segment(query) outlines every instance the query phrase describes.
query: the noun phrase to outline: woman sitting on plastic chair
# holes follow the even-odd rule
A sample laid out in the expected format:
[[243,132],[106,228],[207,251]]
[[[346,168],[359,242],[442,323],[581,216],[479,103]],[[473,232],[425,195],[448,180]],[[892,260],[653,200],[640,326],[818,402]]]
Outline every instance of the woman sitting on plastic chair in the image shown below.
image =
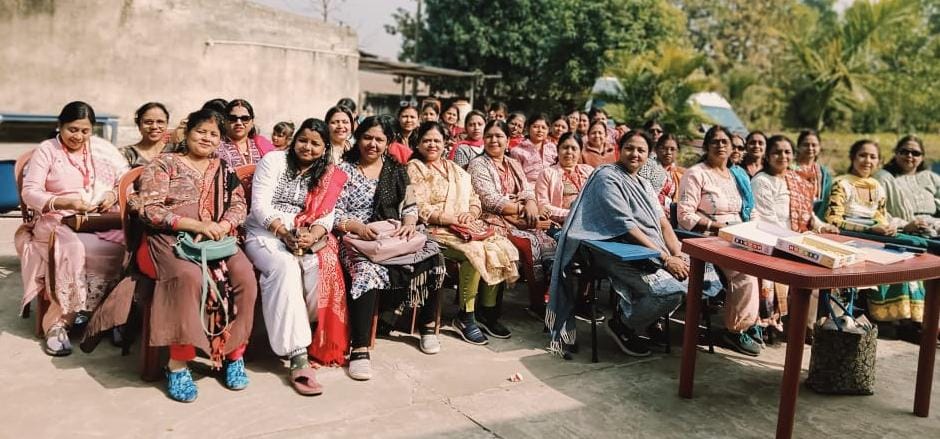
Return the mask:
[[[601,275],[610,279],[612,287],[620,297],[619,310],[609,322],[608,329],[620,348],[630,356],[650,356],[649,340],[642,336],[651,324],[677,307],[686,291],[689,262],[680,252],[680,244],[660,206],[656,194],[649,181],[637,175],[647,159],[652,141],[644,131],[635,130],[627,133],[620,140],[619,161],[615,164],[603,165],[596,170],[571,208],[566,224],[559,236],[557,254],[552,271],[550,302],[545,321],[552,333],[551,350],[565,357],[576,339],[574,311],[578,299],[577,282],[566,270],[572,261],[585,261]],[[580,242],[585,240],[619,240],[643,246],[660,252],[660,258],[633,262],[617,262]]]
[[[150,345],[155,346],[170,346],[170,358],[167,366],[168,394],[174,400],[188,402],[196,400],[198,391],[186,363],[196,357],[196,347],[209,354],[214,366],[224,368],[224,385],[231,390],[243,390],[249,383],[242,358],[252,327],[257,285],[252,264],[240,249],[223,260],[210,262],[208,272],[195,263],[181,257],[178,243],[186,232],[197,239],[218,241],[235,234],[248,213],[242,185],[232,168],[214,154],[221,141],[222,116],[213,110],[200,110],[188,116],[185,134],[185,146],[181,153],[161,154],[145,167],[139,181],[139,200],[142,222],[148,226],[147,249],[156,269],[156,283],[152,301]],[[207,282],[215,282],[217,294],[206,295]]]
[[[469,174],[453,162],[444,158],[445,127],[437,122],[425,122],[418,128],[416,150],[408,166],[408,171],[414,190],[419,216],[429,227],[431,237],[443,246],[445,256],[459,263],[459,285],[460,309],[454,323],[462,338],[469,343],[481,345],[488,343],[483,331],[496,338],[507,338],[510,332],[498,322],[497,297],[500,285],[506,282],[513,282],[519,277],[516,265],[519,258],[519,252],[506,237],[496,234],[481,240],[466,240],[452,233],[451,226],[482,227],[487,226],[478,218],[483,214],[479,196],[474,192]],[[480,297],[480,309],[474,313],[478,289]]]
[[[15,234],[16,249],[21,259],[24,290],[22,306],[26,305],[39,294],[47,294],[51,303],[43,318],[42,325],[45,334],[44,351],[51,356],[62,356],[71,354],[71,345],[67,331],[73,324],[85,319],[98,305],[120,278],[124,252],[123,235],[120,229],[105,232],[79,233],[60,223],[63,217],[82,213],[112,211],[117,201],[116,185],[120,176],[129,168],[114,145],[92,135],[95,118],[94,110],[85,102],[71,102],[64,107],[59,116],[59,133],[55,138],[44,141],[34,152],[23,178],[22,201],[38,214],[33,221],[20,227]],[[49,246],[54,240],[54,252],[50,255]],[[46,277],[54,272],[54,279]]]

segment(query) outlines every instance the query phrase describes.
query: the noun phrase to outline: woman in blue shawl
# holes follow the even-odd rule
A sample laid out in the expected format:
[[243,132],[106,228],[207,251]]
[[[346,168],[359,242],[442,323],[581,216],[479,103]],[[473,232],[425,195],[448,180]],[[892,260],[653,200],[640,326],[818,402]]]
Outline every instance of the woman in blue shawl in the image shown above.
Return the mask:
[[[546,324],[551,330],[553,352],[564,355],[566,347],[574,345],[576,336],[574,314],[574,307],[577,301],[577,279],[566,270],[571,262],[577,261],[588,264],[599,275],[609,278],[614,291],[620,296],[619,311],[609,322],[608,330],[625,353],[634,356],[649,356],[648,339],[641,337],[647,328],[660,317],[676,308],[687,289],[688,259],[681,254],[679,242],[660,206],[650,182],[637,174],[648,158],[651,140],[645,132],[634,129],[620,139],[620,157],[618,163],[600,166],[593,174],[572,206],[566,224],[559,237],[556,258],[553,265],[549,307],[546,313]],[[585,240],[605,240],[620,241],[644,246],[660,252],[660,258],[631,262],[617,262],[580,243]],[[706,282],[706,294],[712,295],[721,288],[715,275],[712,282]]]

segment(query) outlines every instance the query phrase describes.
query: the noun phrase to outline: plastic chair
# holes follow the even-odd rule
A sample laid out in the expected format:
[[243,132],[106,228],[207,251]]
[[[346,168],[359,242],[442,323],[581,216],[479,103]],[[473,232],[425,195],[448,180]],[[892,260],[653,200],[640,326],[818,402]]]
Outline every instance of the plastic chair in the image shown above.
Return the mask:
[[[34,332],[37,338],[43,338],[45,334],[42,325],[43,318],[51,303],[48,296],[49,292],[47,287],[37,295],[35,300],[36,306]],[[16,189],[16,193],[21,196],[25,169],[35,150],[31,150],[21,154],[15,161],[14,170]],[[36,216],[36,212],[31,209],[24,203],[19,203],[22,220],[24,224],[32,222]],[[31,304],[27,304],[22,311],[21,316],[25,319],[30,317],[30,310]],[[54,239],[50,239],[49,246],[49,254],[52,255],[55,247],[55,243]],[[50,271],[49,276],[55,278],[54,266]]]

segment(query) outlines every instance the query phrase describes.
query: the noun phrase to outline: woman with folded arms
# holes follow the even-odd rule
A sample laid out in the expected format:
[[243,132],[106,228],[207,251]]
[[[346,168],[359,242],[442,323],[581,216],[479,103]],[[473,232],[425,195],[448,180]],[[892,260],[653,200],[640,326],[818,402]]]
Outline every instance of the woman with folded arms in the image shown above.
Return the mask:
[[542,171],[535,185],[535,190],[538,203],[543,206],[550,219],[560,225],[564,224],[569,212],[570,205],[580,193],[589,176],[595,170],[591,166],[579,163],[581,155],[582,145],[580,137],[573,133],[566,133],[561,136],[558,148],[558,160],[556,164]]
[[347,178],[345,173],[331,163],[328,129],[326,123],[318,119],[307,119],[302,123],[287,150],[270,153],[259,163],[253,178],[251,212],[246,223],[247,235],[244,249],[260,274],[262,309],[270,343],[275,354],[289,358],[291,384],[298,393],[309,396],[320,394],[322,390],[309,363],[311,359],[322,365],[342,365],[348,346],[344,277],[339,264],[337,240],[328,232],[333,229],[334,210],[337,199]]
[[254,122],[255,115],[252,106],[245,99],[236,99],[229,102],[225,107],[226,128],[224,140],[218,148],[216,154],[229,165],[233,168],[249,164],[257,163],[266,154],[275,149],[270,140],[259,134]]
[[[418,251],[415,263],[396,265],[374,263],[349,244],[341,247],[341,260],[351,279],[348,295],[350,323],[351,352],[348,371],[351,378],[358,380],[371,380],[372,370],[369,350],[373,311],[381,293],[381,308],[394,308],[402,304],[406,307],[421,307],[418,317],[420,336],[419,349],[426,354],[437,354],[440,350],[440,343],[436,333],[436,315],[438,291],[443,281],[444,271],[443,260],[436,245],[430,240]],[[419,218],[406,168],[387,155],[388,143],[395,135],[394,120],[388,117],[367,117],[358,127],[355,133],[357,145],[346,154],[340,168],[350,176],[337,202],[334,231],[341,234],[353,233],[363,241],[373,241],[381,237],[368,225],[375,221],[396,220],[401,222],[392,235],[410,240],[418,233],[416,226]]]
[[[418,129],[418,142],[415,155],[409,163],[408,171],[415,193],[419,217],[430,228],[430,236],[444,247],[444,256],[459,262],[459,285],[460,309],[454,324],[466,342],[477,344],[486,344],[488,340],[477,325],[477,320],[492,334],[504,333],[498,320],[497,294],[503,282],[514,282],[518,277],[516,263],[519,257],[518,252],[511,242],[503,236],[495,234],[483,239],[468,239],[456,235],[452,229],[453,225],[484,231],[487,225],[478,219],[482,213],[480,198],[473,190],[470,175],[457,165],[442,157],[445,129],[442,125],[432,122],[425,122]],[[474,315],[478,290],[481,305]]]
[[[96,118],[92,106],[76,100],[64,106],[58,117],[58,133],[55,138],[43,141],[32,155],[23,177],[21,195],[23,203],[37,215],[28,223],[21,225],[15,234],[15,245],[22,267],[23,294],[21,308],[42,293],[50,303],[41,323],[45,336],[43,349],[49,356],[68,356],[72,350],[67,330],[75,323],[85,321],[120,278],[124,249],[121,229],[107,232],[77,233],[61,222],[64,217],[92,212],[116,211],[118,179],[129,167],[115,146],[92,134]],[[50,254],[49,247],[53,241],[55,250]],[[54,279],[48,276],[52,271],[55,275]]]
[[529,117],[527,125],[528,137],[520,143],[518,147],[510,149],[511,156],[521,164],[530,185],[534,186],[535,182],[542,171],[555,163],[558,159],[557,146],[548,139],[548,122],[544,114],[537,114]]
[[542,319],[547,292],[547,275],[543,268],[543,260],[554,255],[555,241],[545,233],[550,224],[538,204],[532,187],[527,180],[519,162],[506,154],[510,128],[503,122],[495,120],[488,122],[484,130],[484,154],[470,162],[469,171],[475,192],[480,196],[483,212],[482,219],[497,227],[498,231],[507,237],[520,252],[524,274],[529,291],[529,311]]
[[[242,185],[231,166],[214,154],[219,147],[223,125],[222,116],[211,110],[200,110],[189,115],[185,132],[185,149],[179,153],[160,155],[145,167],[139,181],[139,201],[142,221],[148,227],[146,248],[156,270],[156,283],[152,300],[150,345],[155,346],[170,346],[170,355],[167,370],[169,396],[176,401],[189,402],[196,399],[198,391],[186,363],[196,358],[196,347],[208,354],[214,366],[223,368],[225,386],[232,390],[243,390],[249,383],[242,358],[252,327],[257,285],[252,264],[241,250],[223,260],[209,262],[208,280],[200,265],[177,256],[175,247],[182,232],[193,235],[195,240],[220,240],[234,234],[247,215],[247,206]],[[204,282],[215,282],[219,294],[209,304],[203,296]]]
[[[680,181],[677,213],[679,226],[684,229],[714,235],[723,227],[740,223],[750,217],[749,204],[753,206],[753,198],[747,200],[750,193],[749,183],[746,192],[741,190],[739,183],[729,166],[732,144],[730,132],[723,126],[715,125],[706,132],[703,144],[705,152],[701,162],[689,168]],[[753,356],[759,355],[762,347],[747,333],[758,321],[759,288],[755,277],[732,270],[721,268],[728,280],[726,286],[727,295],[725,311],[726,342],[736,351]]]
[[[898,227],[892,223],[886,209],[887,196],[884,187],[872,176],[877,169],[880,161],[880,151],[877,143],[863,138],[852,145],[849,152],[851,162],[849,173],[838,177],[833,180],[828,202],[826,221],[843,230],[893,237],[905,240],[922,240],[924,239],[898,233]],[[881,285],[868,296],[870,316],[880,322],[902,321],[908,333],[916,332],[923,317],[924,291],[922,282],[908,282],[901,284]]]
[[124,146],[121,151],[130,168],[146,165],[160,153],[172,152],[174,148],[167,143],[167,130],[169,114],[164,105],[158,102],[148,102],[141,106],[135,113],[134,121],[141,135],[141,139],[136,144]]

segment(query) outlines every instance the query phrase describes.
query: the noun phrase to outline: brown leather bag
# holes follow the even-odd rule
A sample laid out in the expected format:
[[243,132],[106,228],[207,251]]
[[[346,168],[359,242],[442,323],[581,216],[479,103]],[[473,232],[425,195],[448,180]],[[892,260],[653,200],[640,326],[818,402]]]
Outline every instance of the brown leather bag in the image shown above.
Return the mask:
[[495,234],[495,227],[484,222],[484,221],[477,220],[468,225],[454,224],[448,225],[448,230],[453,234],[468,242],[484,240]]
[[105,213],[93,213],[77,214],[61,218],[61,222],[76,232],[83,233],[101,232],[105,231],[121,229],[122,225],[120,213],[116,212],[107,212]]

